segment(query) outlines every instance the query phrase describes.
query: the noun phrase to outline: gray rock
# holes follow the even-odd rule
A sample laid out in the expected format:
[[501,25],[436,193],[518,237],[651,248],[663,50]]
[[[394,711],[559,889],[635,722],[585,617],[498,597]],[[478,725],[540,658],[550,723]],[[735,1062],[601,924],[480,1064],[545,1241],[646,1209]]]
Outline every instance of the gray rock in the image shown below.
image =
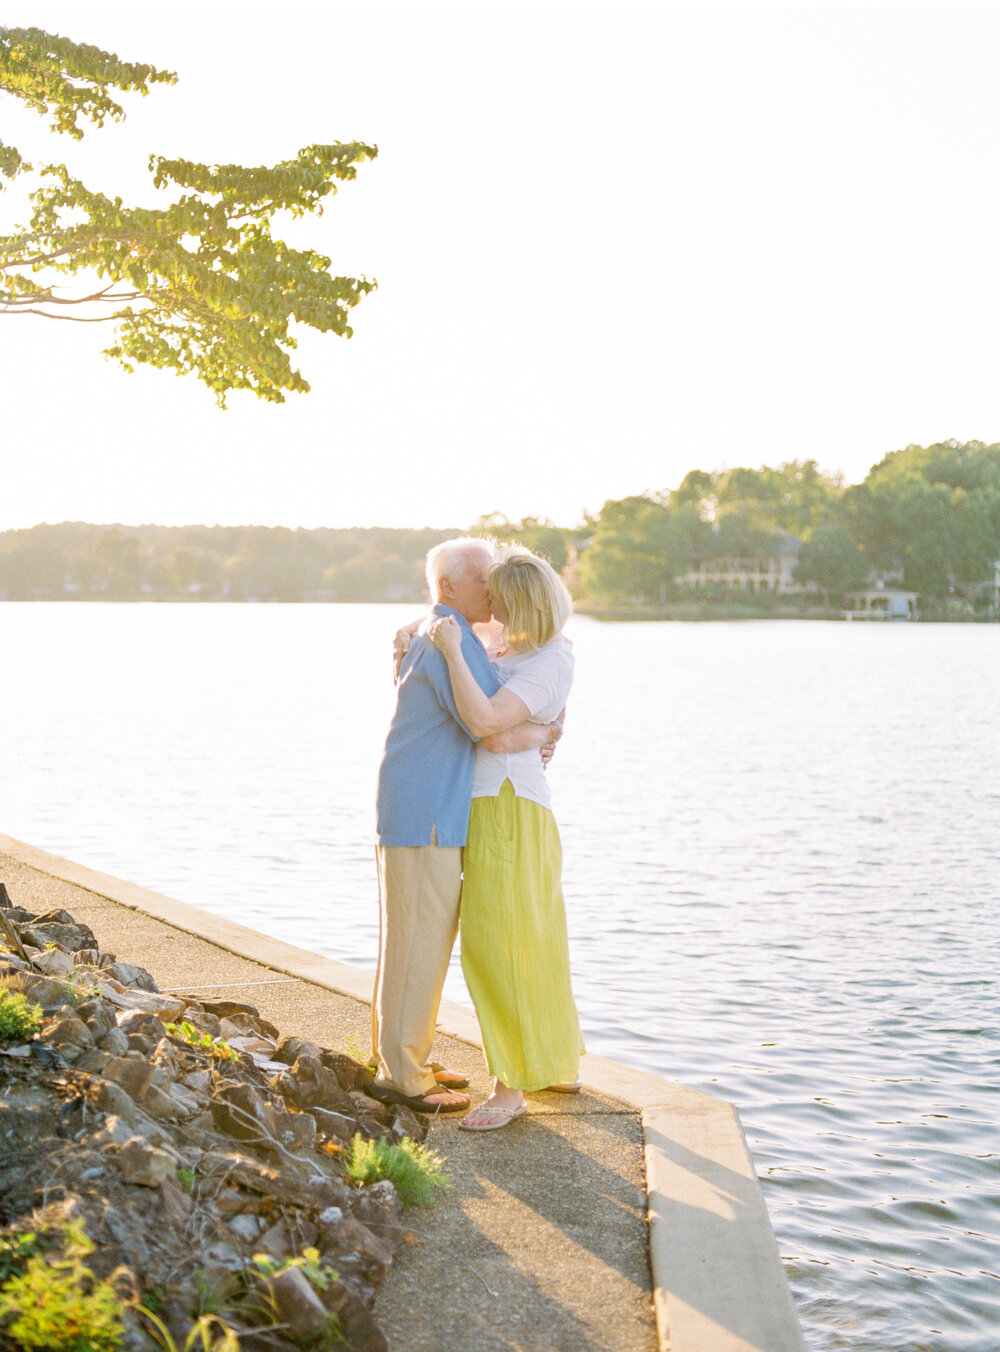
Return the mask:
[[402,1204],[390,1180],[383,1180],[350,1195],[349,1203],[351,1214],[394,1250],[402,1238]]
[[100,1049],[114,1056],[122,1056],[129,1048],[129,1041],[127,1035],[118,1028],[113,1028],[97,1041]]
[[167,1218],[176,1222],[186,1220],[193,1210],[195,1205],[194,1199],[170,1177],[164,1179],[160,1186],[161,1203],[165,1214]]
[[372,1286],[377,1287],[381,1285],[393,1260],[394,1243],[375,1233],[363,1223],[350,1216],[346,1216],[336,1224],[321,1226],[319,1245],[324,1257],[329,1259],[338,1271],[350,1271]]
[[355,1105],[350,1095],[342,1089],[334,1072],[325,1067],[319,1058],[311,1057],[303,1053],[295,1061],[288,1072],[276,1077],[276,1085],[287,1101],[304,1112],[316,1107],[351,1115],[355,1113]]
[[211,1263],[229,1272],[241,1271],[244,1266],[244,1260],[241,1254],[230,1244],[222,1240],[218,1240],[208,1246],[204,1253]]
[[124,1056],[111,1059],[103,1071],[104,1078],[117,1084],[137,1102],[142,1102],[149,1087],[153,1068],[144,1060]]
[[315,1122],[319,1131],[334,1140],[346,1143],[352,1139],[357,1130],[357,1122],[355,1117],[321,1108],[315,1108],[308,1111]]
[[179,1104],[170,1092],[150,1083],[145,1092],[142,1103],[143,1109],[155,1119],[163,1121],[172,1121],[189,1115],[188,1111]]
[[238,1140],[258,1140],[273,1134],[272,1115],[264,1097],[250,1085],[229,1083],[217,1087],[210,1100],[210,1108],[216,1129]]
[[236,1237],[248,1243],[253,1244],[261,1233],[265,1224],[258,1216],[247,1213],[239,1213],[227,1222],[227,1228],[234,1233]]
[[104,1113],[121,1118],[131,1124],[136,1120],[137,1106],[129,1094],[113,1081],[103,1080],[98,1087],[96,1098],[96,1104]]
[[322,1050],[318,1045],[293,1036],[288,1036],[280,1040],[272,1058],[292,1067],[301,1054],[317,1060],[321,1060]]
[[46,1041],[59,1048],[62,1054],[69,1059],[74,1048],[77,1054],[94,1046],[94,1040],[87,1025],[73,1013],[67,1013],[45,1022],[42,1027],[42,1035]]
[[48,922],[37,920],[30,925],[21,927],[21,936],[24,943],[30,943],[39,949],[44,951],[46,944],[54,942],[70,952],[96,947],[96,939],[91,930],[85,925]]
[[294,1338],[313,1338],[327,1325],[329,1312],[300,1268],[290,1268],[269,1279],[268,1283],[278,1313],[279,1321],[288,1325]]
[[59,908],[50,910],[44,913],[30,918],[34,923],[41,924],[54,923],[83,929],[87,927],[81,925],[79,926],[72,915],[64,909]]
[[142,990],[149,992],[157,992],[158,988],[152,976],[146,969],[124,962],[114,962],[104,969],[106,973],[127,988]]
[[224,999],[201,999],[196,1002],[200,1009],[214,1016],[219,1019],[231,1017],[238,1014],[247,1015],[255,1019],[259,1018],[259,1013],[256,1007],[246,1002]]
[[166,1152],[151,1145],[141,1137],[135,1136],[118,1149],[115,1159],[126,1182],[148,1187],[159,1187],[166,1179],[175,1177],[176,1167],[174,1158]]
[[387,1340],[375,1323],[373,1316],[362,1300],[343,1282],[333,1282],[323,1296],[323,1303],[328,1310],[337,1315],[341,1330],[353,1352],[388,1352]]
[[108,1053],[95,1047],[83,1053],[76,1061],[75,1065],[78,1070],[82,1070],[94,1075],[100,1075],[112,1058]]
[[115,990],[110,982],[102,987],[102,992],[119,1008],[157,1014],[166,1020],[172,1021],[182,1014],[184,1009],[184,1001],[172,996],[139,989]]
[[70,954],[57,948],[40,952],[32,958],[32,968],[43,975],[58,978],[67,976],[73,972],[74,968],[73,958]]
[[316,1145],[317,1123],[308,1113],[290,1113],[271,1110],[271,1133],[287,1149],[295,1153],[310,1149]]
[[212,1073],[206,1069],[200,1069],[188,1073],[181,1078],[180,1082],[197,1094],[206,1095],[210,1092],[212,1081]]
[[397,1142],[407,1138],[419,1142],[423,1142],[428,1134],[429,1126],[428,1120],[419,1116],[404,1105],[396,1105],[393,1110],[392,1135]]
[[370,1067],[359,1062],[345,1054],[324,1048],[321,1054],[321,1060],[324,1066],[335,1074],[344,1091],[357,1090],[365,1091],[367,1085],[371,1085],[373,1073]]
[[94,1147],[99,1149],[107,1145],[120,1146],[134,1138],[135,1133],[131,1125],[126,1119],[112,1114],[107,1117],[103,1127],[91,1139],[91,1143]]
[[77,1014],[87,1025],[94,1039],[98,1042],[114,1028],[116,1022],[114,1008],[105,1001],[98,999],[87,1001],[77,1007]]

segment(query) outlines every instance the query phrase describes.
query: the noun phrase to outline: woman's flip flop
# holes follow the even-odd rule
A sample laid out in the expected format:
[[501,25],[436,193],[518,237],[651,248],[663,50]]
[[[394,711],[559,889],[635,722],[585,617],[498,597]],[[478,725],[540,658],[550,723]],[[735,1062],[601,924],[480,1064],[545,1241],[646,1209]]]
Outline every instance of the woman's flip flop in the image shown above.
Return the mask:
[[515,1108],[506,1109],[484,1103],[479,1105],[458,1123],[459,1128],[470,1131],[487,1131],[500,1129],[527,1112],[528,1104],[523,1102]]

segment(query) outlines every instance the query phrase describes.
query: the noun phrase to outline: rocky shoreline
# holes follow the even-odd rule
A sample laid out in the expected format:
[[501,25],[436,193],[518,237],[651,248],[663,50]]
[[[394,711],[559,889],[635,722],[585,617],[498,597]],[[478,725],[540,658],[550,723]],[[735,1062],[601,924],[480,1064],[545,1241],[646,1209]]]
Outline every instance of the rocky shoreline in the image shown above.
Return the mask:
[[37,916],[13,904],[0,883],[0,975],[3,991],[24,995],[38,1029],[0,1042],[0,1313],[0,1350],[24,1347],[10,1332],[11,1295],[32,1262],[56,1276],[75,1271],[85,1293],[109,1285],[118,1300],[116,1346],[142,1352],[183,1347],[195,1328],[204,1330],[205,1345],[252,1352],[348,1347],[361,1352],[384,1352],[387,1344],[372,1315],[375,1296],[404,1237],[401,1200],[390,1180],[358,1185],[348,1174],[351,1153],[366,1142],[421,1142],[427,1123],[403,1107],[387,1107],[371,1096],[371,1070],[345,1053],[282,1034],[249,1003],[160,991],[149,973],[98,949],[94,933],[62,909]]

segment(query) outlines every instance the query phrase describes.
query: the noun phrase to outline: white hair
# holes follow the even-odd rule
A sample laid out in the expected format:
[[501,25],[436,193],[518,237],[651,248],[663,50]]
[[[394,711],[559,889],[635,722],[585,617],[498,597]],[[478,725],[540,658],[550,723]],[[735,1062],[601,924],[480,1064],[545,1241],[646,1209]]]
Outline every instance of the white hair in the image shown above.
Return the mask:
[[426,557],[426,578],[432,602],[439,601],[441,580],[446,577],[453,582],[463,578],[469,566],[470,555],[484,550],[492,559],[495,545],[491,539],[465,537],[443,542],[430,550]]

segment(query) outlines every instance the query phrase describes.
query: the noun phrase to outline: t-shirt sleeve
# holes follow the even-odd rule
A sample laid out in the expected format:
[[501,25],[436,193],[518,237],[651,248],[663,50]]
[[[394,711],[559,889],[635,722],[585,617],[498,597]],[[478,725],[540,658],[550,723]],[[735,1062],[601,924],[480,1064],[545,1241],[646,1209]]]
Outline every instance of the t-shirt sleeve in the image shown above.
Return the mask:
[[544,710],[559,711],[566,703],[572,686],[574,657],[568,644],[553,642],[518,665],[503,688],[519,697],[527,706],[532,719]]

